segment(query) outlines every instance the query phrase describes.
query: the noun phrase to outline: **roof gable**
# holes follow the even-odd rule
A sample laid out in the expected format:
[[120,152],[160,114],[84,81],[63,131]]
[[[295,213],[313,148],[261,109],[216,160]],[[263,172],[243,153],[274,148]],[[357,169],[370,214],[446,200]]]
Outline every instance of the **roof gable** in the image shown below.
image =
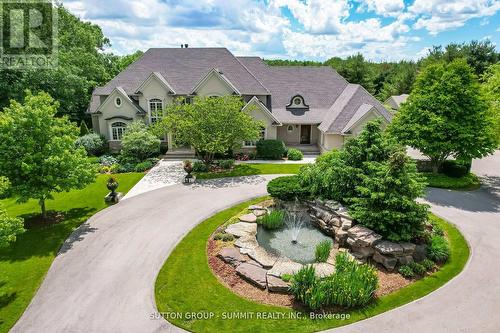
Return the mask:
[[144,88],[149,84],[151,80],[157,80],[161,85],[165,87],[169,94],[175,94],[175,91],[163,76],[161,73],[157,72],[152,72],[146,80],[136,89],[135,93],[142,93]]
[[208,83],[211,78],[215,78],[219,80],[221,82],[230,90],[235,94],[240,95],[242,95],[241,94],[237,88],[217,69],[216,68],[212,68],[205,76],[201,78],[193,88],[190,94],[193,95],[197,94],[198,91]]
[[124,101],[128,103],[140,114],[144,114],[145,112],[141,107],[130,98],[122,87],[116,87],[109,95],[100,106],[96,109],[95,113],[101,113],[101,109],[111,102],[112,102],[116,95],[119,95],[123,100]]
[[281,126],[282,124],[273,114],[255,95],[242,109],[242,111],[244,111],[248,109],[251,105],[254,105],[261,109],[265,115],[269,117],[269,118],[273,123],[275,125]]

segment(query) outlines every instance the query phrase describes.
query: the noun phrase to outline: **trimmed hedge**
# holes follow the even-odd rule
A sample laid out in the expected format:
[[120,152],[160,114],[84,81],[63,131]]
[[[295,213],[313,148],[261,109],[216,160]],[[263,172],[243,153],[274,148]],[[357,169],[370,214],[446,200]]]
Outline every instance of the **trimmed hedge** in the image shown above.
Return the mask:
[[272,197],[287,201],[295,200],[295,198],[301,198],[309,196],[309,191],[305,188],[301,186],[298,176],[287,176],[276,178],[270,181],[267,186],[267,191]]
[[442,163],[442,173],[450,177],[457,178],[463,177],[469,173],[471,168],[471,164],[470,162],[466,162],[453,160],[448,160]]
[[280,159],[284,156],[286,152],[286,148],[284,142],[280,140],[259,140],[256,145],[257,153],[257,158],[270,159]]

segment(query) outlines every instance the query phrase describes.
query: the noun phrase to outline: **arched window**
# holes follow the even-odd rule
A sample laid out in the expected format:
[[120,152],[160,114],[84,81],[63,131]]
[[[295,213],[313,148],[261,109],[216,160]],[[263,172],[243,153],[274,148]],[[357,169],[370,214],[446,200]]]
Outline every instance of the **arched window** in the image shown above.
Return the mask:
[[163,115],[163,104],[162,100],[156,98],[149,101],[150,117],[150,119],[151,123],[154,123],[162,119]]
[[121,140],[126,128],[126,124],[122,122],[115,122],[111,124],[111,139],[114,140]]

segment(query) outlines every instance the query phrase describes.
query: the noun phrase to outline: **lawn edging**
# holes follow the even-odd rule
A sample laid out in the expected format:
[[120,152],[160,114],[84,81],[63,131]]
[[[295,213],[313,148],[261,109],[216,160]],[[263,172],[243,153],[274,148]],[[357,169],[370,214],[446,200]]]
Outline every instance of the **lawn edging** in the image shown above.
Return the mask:
[[[451,252],[449,260],[439,271],[393,293],[382,297],[363,309],[343,312],[344,319],[334,318],[318,320],[309,319],[308,314],[301,315],[300,319],[296,319],[297,313],[290,309],[256,303],[235,294],[219,282],[209,267],[206,252],[206,242],[214,230],[228,219],[242,211],[249,205],[262,201],[264,197],[242,203],[222,211],[203,221],[189,232],[177,245],[166,260],[156,279],[155,288],[155,298],[159,313],[175,313],[180,316],[167,318],[172,324],[193,332],[218,331],[246,332],[250,331],[273,332],[277,330],[283,331],[312,332],[347,325],[382,313],[409,303],[428,295],[448,282],[462,271],[470,256],[470,249],[464,237],[455,226],[438,217],[433,217],[446,233],[450,242]],[[275,317],[264,319],[249,318],[227,319],[228,314],[239,312],[256,315],[260,313],[274,314]],[[212,319],[200,319],[186,318],[183,314],[194,312],[213,314]],[[348,313],[350,318],[345,318]]]

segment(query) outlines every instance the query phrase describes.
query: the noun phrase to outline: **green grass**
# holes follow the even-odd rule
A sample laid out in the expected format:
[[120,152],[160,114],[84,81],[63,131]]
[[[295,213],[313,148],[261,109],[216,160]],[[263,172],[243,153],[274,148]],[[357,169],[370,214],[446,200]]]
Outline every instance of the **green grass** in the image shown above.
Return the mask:
[[235,166],[233,170],[222,172],[212,173],[214,172],[208,172],[196,173],[197,179],[212,179],[230,177],[249,176],[253,175],[266,174],[296,174],[299,170],[304,164],[240,164]]
[[327,261],[332,247],[332,243],[328,240],[324,240],[317,244],[315,250],[315,258],[316,262],[325,262]]
[[284,224],[285,215],[285,211],[276,209],[265,215],[257,220],[257,223],[261,224],[265,229],[272,230],[280,229]]
[[[333,319],[314,320],[307,318],[296,319],[288,317],[295,311],[288,309],[260,304],[241,298],[222,285],[212,273],[208,265],[206,253],[206,241],[217,227],[252,204],[263,200],[260,198],[238,205],[214,215],[193,229],[179,244],[166,261],[157,278],[155,287],[156,303],[160,312],[177,312],[183,315],[183,318],[169,319],[172,323],[190,331],[199,332],[311,332],[341,326],[367,318],[402,305],[424,296],[441,286],[459,273],[465,265],[469,256],[469,249],[464,238],[454,226],[436,217],[432,217],[443,229],[447,233],[451,247],[449,261],[437,272],[391,294],[380,298],[363,309],[346,312],[351,316],[347,320]],[[253,319],[224,319],[223,314],[229,312],[242,312],[255,314]],[[213,312],[216,316],[211,319],[186,319],[184,315],[193,312]],[[284,318],[258,319],[256,313],[271,313],[284,316]]]
[[[64,212],[65,218],[63,222],[49,226],[32,228],[18,237],[17,241],[7,249],[0,250],[0,332],[7,332],[15,323],[25,310],[45,276],[60,247],[74,229],[98,211],[106,207],[103,198],[109,192],[106,187],[107,175],[98,175],[96,182],[83,189],[53,195],[55,199],[47,202],[47,209]],[[35,199],[23,204],[16,204],[13,198],[1,200],[8,213],[12,215],[27,217],[34,214],[39,214],[39,207]],[[143,177],[144,173],[114,174],[120,184],[118,192],[126,192]]]
[[426,178],[427,178],[428,186],[431,187],[458,190],[473,190],[478,189],[481,185],[479,178],[475,175],[471,173],[465,176],[458,178],[450,177],[446,175],[442,174],[427,173],[423,173]]

